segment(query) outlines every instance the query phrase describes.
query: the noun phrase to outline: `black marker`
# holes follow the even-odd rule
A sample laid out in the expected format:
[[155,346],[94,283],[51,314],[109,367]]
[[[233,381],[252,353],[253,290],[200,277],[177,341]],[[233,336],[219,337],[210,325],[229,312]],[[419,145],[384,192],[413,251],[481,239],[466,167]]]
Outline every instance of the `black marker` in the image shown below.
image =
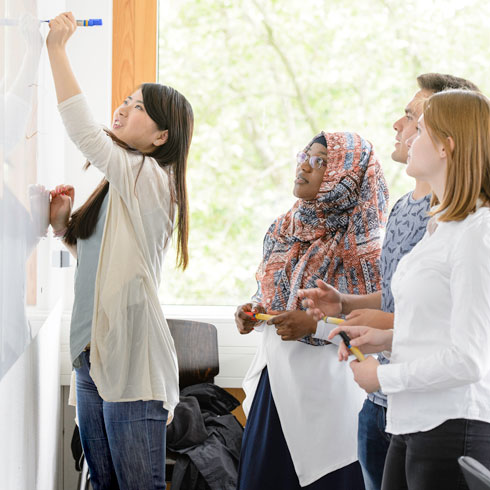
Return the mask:
[[350,340],[351,340],[347,333],[344,331],[340,331],[339,334],[341,337],[343,341],[346,346],[359,361],[364,361],[365,357],[361,351],[356,347],[355,346],[351,346]]

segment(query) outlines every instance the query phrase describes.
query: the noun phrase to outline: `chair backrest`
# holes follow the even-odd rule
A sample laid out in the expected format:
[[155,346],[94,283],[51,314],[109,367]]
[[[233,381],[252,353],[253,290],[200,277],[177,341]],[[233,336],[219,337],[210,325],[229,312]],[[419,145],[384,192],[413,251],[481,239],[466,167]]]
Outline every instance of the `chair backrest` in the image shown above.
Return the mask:
[[167,322],[174,341],[179,365],[179,384],[181,389],[194,384],[207,382],[214,383],[214,377],[219,373],[219,359],[218,354],[217,331],[215,326],[207,323],[185,320],[178,320],[168,319]]
[[462,456],[457,460],[462,470],[469,488],[471,490],[490,490],[490,470],[488,469],[476,460],[468,456]]

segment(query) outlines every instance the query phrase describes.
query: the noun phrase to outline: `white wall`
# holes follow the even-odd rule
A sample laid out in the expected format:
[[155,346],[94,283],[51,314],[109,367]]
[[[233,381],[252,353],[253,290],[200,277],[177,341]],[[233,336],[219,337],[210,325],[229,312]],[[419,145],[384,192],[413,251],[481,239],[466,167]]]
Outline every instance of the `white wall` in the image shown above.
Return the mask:
[[35,328],[41,327],[38,334],[23,354],[4,376],[0,384],[0,418],[1,422],[0,441],[0,488],[7,490],[52,490],[57,488],[57,474],[60,407],[59,402],[59,359],[57,345],[59,335],[61,303],[51,314],[47,320],[44,315],[30,317],[30,323]]

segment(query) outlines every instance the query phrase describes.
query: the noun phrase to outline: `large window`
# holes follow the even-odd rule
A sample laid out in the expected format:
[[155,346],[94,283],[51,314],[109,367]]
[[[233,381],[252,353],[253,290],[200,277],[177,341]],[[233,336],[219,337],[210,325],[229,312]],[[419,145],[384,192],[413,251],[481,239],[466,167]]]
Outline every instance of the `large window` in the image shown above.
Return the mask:
[[191,260],[186,273],[174,271],[174,256],[168,256],[161,293],[165,303],[184,304],[241,304],[255,292],[255,272],[261,256],[263,235],[273,219],[287,210],[294,201],[292,194],[296,154],[318,131],[355,130],[372,142],[381,160],[391,192],[391,204],[413,186],[401,165],[390,160],[394,142],[393,122],[401,116],[406,105],[417,88],[415,78],[420,73],[436,71],[468,78],[490,94],[489,32],[484,20],[490,17],[490,4],[486,1],[373,0],[369,2],[350,0],[255,0],[234,2],[230,0],[161,0],[159,6],[159,82],[174,86],[189,99],[195,111],[195,130],[189,163],[191,226],[190,242]]

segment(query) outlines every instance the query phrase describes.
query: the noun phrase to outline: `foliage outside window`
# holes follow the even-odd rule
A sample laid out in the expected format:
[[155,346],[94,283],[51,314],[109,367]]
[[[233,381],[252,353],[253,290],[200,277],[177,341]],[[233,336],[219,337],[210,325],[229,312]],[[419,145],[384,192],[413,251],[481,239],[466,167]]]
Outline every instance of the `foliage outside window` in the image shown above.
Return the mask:
[[185,273],[175,271],[173,251],[167,256],[161,295],[166,304],[234,305],[246,302],[255,291],[255,272],[261,257],[263,236],[274,218],[287,211],[294,201],[292,194],[296,155],[318,131],[354,130],[372,142],[382,163],[391,193],[390,205],[413,186],[402,165],[391,161],[395,134],[392,125],[402,114],[416,88],[416,76],[427,71],[449,73],[472,80],[486,93],[490,93],[490,65],[488,61],[489,31],[484,20],[490,18],[490,5],[487,1],[421,0],[360,2],[352,0],[252,0],[235,2],[231,0],[181,0],[174,2],[161,0],[159,6],[159,82],[174,86],[189,99],[195,111],[195,131],[190,155],[188,175],[191,214],[190,265]]

